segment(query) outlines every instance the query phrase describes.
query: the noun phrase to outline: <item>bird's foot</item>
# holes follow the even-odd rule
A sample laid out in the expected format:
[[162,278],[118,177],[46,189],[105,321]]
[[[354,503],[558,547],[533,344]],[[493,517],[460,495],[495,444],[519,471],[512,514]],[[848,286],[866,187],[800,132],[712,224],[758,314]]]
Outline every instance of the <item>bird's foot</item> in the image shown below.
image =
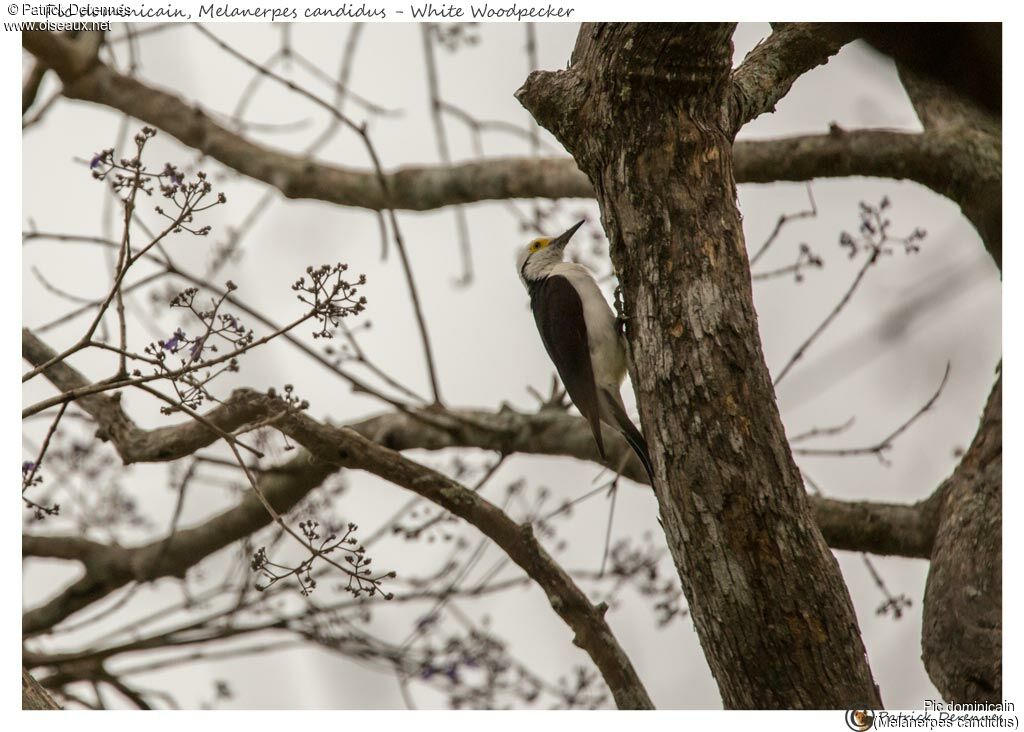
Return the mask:
[[614,306],[616,314],[615,323],[616,330],[620,335],[624,335],[626,325],[631,319],[625,312],[625,308],[622,298],[621,285],[617,285],[614,291]]

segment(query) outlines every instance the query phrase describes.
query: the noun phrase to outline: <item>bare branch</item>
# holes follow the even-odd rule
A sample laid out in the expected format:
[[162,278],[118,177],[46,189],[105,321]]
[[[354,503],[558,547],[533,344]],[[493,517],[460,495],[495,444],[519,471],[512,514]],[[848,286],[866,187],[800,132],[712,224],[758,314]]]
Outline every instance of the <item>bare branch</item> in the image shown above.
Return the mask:
[[[294,155],[258,145],[216,123],[208,114],[177,96],[149,86],[98,61],[84,74],[71,43],[42,32],[31,32],[23,35],[24,47],[60,72],[66,97],[106,105],[161,128],[181,141],[243,174],[269,184],[290,198],[305,198],[380,211],[390,205],[396,209],[425,210],[478,201],[523,198],[592,198],[593,187],[571,158],[498,158],[450,166],[413,166],[384,174],[389,198],[385,200],[374,173],[313,162],[305,155]],[[822,177],[866,176],[913,180],[958,203],[981,234],[997,263],[1001,262],[1001,217],[990,210],[1001,189],[1001,141],[986,129],[934,130],[919,134],[874,130],[844,131],[835,126],[830,134],[802,136],[773,140],[736,142],[734,150],[736,182],[804,181]]]
[[43,80],[48,69],[46,65],[36,60],[31,66],[22,83],[22,114],[26,114],[34,103]]
[[587,652],[600,670],[620,708],[651,708],[651,702],[631,663],[616,641],[604,618],[605,607],[593,605],[565,571],[554,561],[533,535],[532,527],[517,525],[491,503],[447,477],[407,459],[358,435],[354,430],[323,425],[303,414],[293,414],[283,420],[278,428],[321,460],[366,470],[422,496],[472,524],[492,540],[544,590],[551,602],[552,608],[574,632],[574,643]]
[[[85,566],[85,574],[49,601],[26,612],[23,617],[23,632],[27,637],[46,631],[73,614],[132,581],[147,582],[169,576],[183,576],[187,570],[206,557],[269,524],[272,520],[256,493],[247,493],[237,505],[196,526],[180,529],[169,537],[162,537],[148,544],[127,548],[108,546],[76,537],[61,537],[24,535],[23,540],[23,556],[57,557],[81,561]],[[318,461],[311,461],[308,455],[300,454],[284,465],[285,471],[262,474],[258,480],[260,491],[278,513],[285,513],[338,469]]]
[[357,124],[341,113],[338,108],[289,80],[262,66],[227,44],[198,23],[195,28],[219,47],[249,67],[275,81],[327,111],[336,119],[358,135],[371,159],[374,167],[373,177],[385,202],[381,209],[386,213],[399,256],[420,335],[429,380],[435,404],[441,403],[439,383],[427,326],[417,288],[388,186],[388,180],[384,172],[376,149],[367,132],[366,125]]
[[[396,451],[416,449],[437,450],[467,446],[507,454],[517,453],[567,456],[600,464],[639,483],[648,482],[644,469],[619,433],[605,429],[606,460],[602,461],[586,422],[557,408],[546,408],[534,414],[520,413],[506,406],[496,413],[485,410],[405,410],[373,417],[350,425],[351,429],[370,440]],[[218,440],[218,435],[194,420],[151,430],[142,430],[123,412],[118,399],[100,393],[79,400],[79,404],[97,421],[99,437],[112,441],[124,463],[166,461],[182,458]],[[833,514],[832,504],[811,498],[827,541],[835,547],[885,554],[888,546],[902,542],[918,547],[916,556],[927,556],[927,545],[904,538],[903,519],[886,511],[886,504],[881,504],[876,517],[881,522],[871,527],[856,525],[842,526],[842,512]],[[260,410],[255,402],[236,393],[221,405],[205,413],[205,419],[227,432],[259,418]],[[45,373],[60,390],[88,385],[87,379],[66,364],[60,364]],[[23,334],[23,349],[29,361],[44,359],[51,351],[27,330]],[[873,504],[850,504],[872,510]],[[875,538],[879,536],[890,536],[883,543]],[[891,514],[894,520],[881,520]],[[852,536],[859,536],[854,547]]]
[[[960,97],[994,115],[1002,115],[1002,28],[1000,23],[955,23],[951,22],[881,23],[852,23],[855,33],[882,52],[892,56],[900,68],[912,69],[921,74],[926,74],[949,91],[943,95]],[[849,25],[840,26],[845,33],[849,30]]]
[[[885,453],[892,449],[893,442],[932,408],[940,396],[947,383],[951,368],[951,364],[947,362],[943,376],[939,385],[930,398],[909,418],[903,422],[891,432],[874,444],[862,447],[846,448],[793,448],[793,453],[808,456],[848,457],[862,455],[875,455],[883,464],[887,464]],[[819,431],[815,436],[826,435],[829,431]],[[839,428],[839,430],[845,429],[852,421]],[[807,434],[808,439],[813,435]]]
[[931,556],[939,515],[940,501],[936,492],[926,500],[911,504],[898,504],[864,501],[849,501],[832,499],[817,495],[809,496],[816,520],[831,549],[866,552],[882,556],[897,556],[926,559]]
[[842,33],[842,24],[792,23],[776,23],[770,36],[749,52],[740,66],[733,72],[731,93],[728,100],[729,108],[728,112],[734,134],[745,124],[763,113],[774,111],[776,103],[788,94],[793,83],[806,72],[826,62],[854,37],[852,33]]
[[888,198],[884,198],[878,207],[861,202],[860,207],[861,228],[859,240],[845,232],[839,237],[840,245],[848,249],[851,259],[864,250],[867,254],[865,260],[845,292],[821,322],[798,346],[773,379],[773,386],[777,386],[791,370],[806,354],[808,350],[835,321],[850,302],[870,269],[876,265],[881,257],[893,253],[892,244],[901,244],[907,254],[919,251],[919,242],[927,234],[921,229],[916,229],[906,237],[900,237],[889,234],[891,224],[884,211],[890,206]]
[[750,264],[752,269],[777,239],[779,235],[785,226],[793,221],[816,217],[818,213],[816,203],[814,199],[810,184],[808,184],[806,189],[810,208],[793,213],[785,213],[780,215],[772,231],[764,242],[750,258]]
[[[618,645],[604,619],[604,607],[594,606],[534,537],[531,526],[518,526],[493,504],[445,476],[413,462],[362,437],[353,430],[324,425],[299,412],[284,415],[274,426],[305,447],[316,460],[304,459],[305,466],[319,480],[339,467],[362,468],[429,500],[469,522],[500,546],[547,594],[555,611],[575,633],[574,642],[588,652],[601,672],[621,708],[650,708],[652,704],[627,657]],[[179,531],[168,546],[163,539],[136,549],[109,548],[103,552],[103,562],[93,561],[93,570],[52,601],[26,614],[22,624],[26,633],[40,632],[132,579],[149,579],[182,572],[207,554],[269,522],[269,516],[260,507],[254,516],[251,509],[262,505],[253,500],[241,517],[237,507],[196,528]],[[286,405],[273,398],[242,389],[231,399],[263,414],[287,412]],[[33,551],[57,551],[47,537],[34,537]],[[263,486],[260,492],[273,502],[275,495],[271,486]],[[294,481],[286,481],[287,498],[294,498]],[[236,524],[213,529],[212,522]],[[260,481],[273,481],[276,477],[265,475]]]
[[[443,165],[450,166],[452,161],[444,117],[437,67],[434,41],[435,33],[435,25],[426,23],[421,26],[431,117],[440,160]],[[463,271],[458,280],[459,284],[467,285],[472,281],[473,273],[472,254],[470,245],[468,223],[465,210],[461,207],[455,208],[456,227],[463,264]]]

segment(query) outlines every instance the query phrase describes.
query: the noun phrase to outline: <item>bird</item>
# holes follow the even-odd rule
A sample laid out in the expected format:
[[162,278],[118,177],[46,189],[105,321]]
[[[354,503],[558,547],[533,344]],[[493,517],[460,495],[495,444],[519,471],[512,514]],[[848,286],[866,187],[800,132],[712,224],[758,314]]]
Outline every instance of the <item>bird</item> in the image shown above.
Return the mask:
[[584,223],[583,219],[555,238],[537,237],[519,250],[516,262],[520,278],[529,294],[532,312],[542,341],[572,402],[588,422],[602,460],[607,459],[601,431],[602,422],[619,432],[637,455],[654,486],[654,472],[646,440],[627,415],[620,392],[627,370],[627,354],[623,332],[591,271],[583,265],[564,261],[565,249],[576,232]]

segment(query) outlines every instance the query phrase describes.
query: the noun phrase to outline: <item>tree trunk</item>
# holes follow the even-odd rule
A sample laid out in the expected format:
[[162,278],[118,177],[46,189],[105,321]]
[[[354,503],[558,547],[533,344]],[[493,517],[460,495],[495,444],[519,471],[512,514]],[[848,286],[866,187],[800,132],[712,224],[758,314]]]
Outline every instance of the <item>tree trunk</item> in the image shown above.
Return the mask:
[[28,671],[23,668],[23,693],[22,710],[60,710],[61,708],[53,699],[50,695],[34,678]]
[[560,138],[595,187],[623,295],[634,366],[631,372],[643,426],[656,467],[656,489],[664,529],[702,646],[727,708],[878,708],[882,704],[869,667],[850,598],[836,562],[817,527],[788,446],[761,348],[733,174],[731,125],[727,101],[731,67],[731,25],[638,24],[585,24],[581,29],[568,71],[534,72],[517,95],[538,121]]
[[922,643],[924,663],[931,679],[946,701],[957,702],[1002,702],[1002,573],[1001,507],[1002,503],[1002,384],[1000,376],[992,390],[977,433],[969,449],[953,474],[939,489],[943,501],[924,598]]

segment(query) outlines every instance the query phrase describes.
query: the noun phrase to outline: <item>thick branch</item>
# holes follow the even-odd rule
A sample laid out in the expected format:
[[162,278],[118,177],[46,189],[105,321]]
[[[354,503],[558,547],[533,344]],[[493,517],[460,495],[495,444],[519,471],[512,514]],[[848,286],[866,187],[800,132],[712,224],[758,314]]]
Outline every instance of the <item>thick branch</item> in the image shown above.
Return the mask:
[[[482,410],[432,410],[388,413],[351,424],[350,428],[372,441],[396,451],[416,449],[476,448],[498,452],[565,456],[601,464],[641,484],[649,481],[639,460],[618,433],[605,427],[606,458],[602,461],[586,422],[559,409],[546,408],[536,413],[521,413],[506,406],[497,412]],[[924,558],[929,557],[936,518],[929,504],[906,505],[832,501],[811,496],[816,516],[827,541],[832,548]],[[122,410],[118,399],[95,394],[78,402],[98,422],[97,436],[111,441],[125,464],[177,460],[215,442],[219,436],[195,419],[151,430],[140,429]],[[204,418],[224,431],[232,431],[263,416],[257,404],[247,399],[232,398],[205,413]],[[49,368],[44,375],[62,390],[86,387],[91,382],[66,363]],[[36,365],[51,359],[55,352],[28,330],[23,329],[23,352],[26,360]],[[71,547],[63,558],[74,558],[80,547]]]
[[[942,137],[951,143],[946,164],[936,165],[930,179],[920,181],[958,203],[964,214],[974,225],[997,266],[1001,269],[1002,255],[1002,197],[1001,120],[978,107],[967,97],[957,94],[945,85],[901,67],[899,73],[910,100],[926,133]],[[949,178],[944,185],[941,178]]]
[[573,642],[588,653],[602,674],[620,708],[651,708],[652,704],[630,661],[612,634],[604,618],[605,607],[594,606],[563,569],[551,557],[535,537],[529,525],[518,525],[485,499],[445,476],[409,460],[397,453],[374,443],[350,429],[330,427],[299,413],[283,418],[279,428],[321,460],[363,469],[420,495],[470,523],[492,540],[545,591],[553,609],[574,632]]
[[[601,464],[613,471],[622,466],[622,475],[638,483],[647,484],[649,480],[639,460],[618,433],[605,429],[606,460],[600,458],[588,425],[583,419],[555,409],[546,409],[530,415],[505,408],[496,413],[480,410],[450,410],[442,426],[416,418],[415,414],[388,413],[349,426],[366,437],[395,450],[471,447],[513,453],[559,455]],[[819,526],[829,546],[835,549],[926,559],[930,557],[938,519],[938,495],[914,504],[895,504],[864,501],[844,501],[809,495],[809,499]]]
[[916,180],[941,193],[952,191],[939,177],[945,158],[957,149],[956,141],[942,135],[897,132],[884,130],[862,130],[848,131],[834,126],[829,133],[750,141],[738,141],[734,144],[735,168],[738,182],[755,183],[770,183],[780,181],[805,181],[817,178],[861,176]]
[[[553,608],[575,632],[575,642],[590,654],[605,678],[620,708],[649,708],[652,704],[630,663],[605,624],[603,610],[594,606],[536,540],[529,526],[519,527],[493,505],[446,477],[410,461],[390,449],[377,445],[351,429],[327,427],[301,414],[291,414],[287,403],[243,389],[212,411],[206,421],[227,432],[252,420],[278,414],[275,426],[308,449],[314,458],[299,456],[288,465],[304,475],[267,473],[260,480],[262,493],[279,514],[286,511],[338,467],[363,468],[424,497],[473,524],[496,543],[547,593]],[[87,572],[57,597],[24,615],[23,631],[27,636],[44,630],[131,580],[146,581],[169,575],[182,576],[186,570],[210,554],[268,524],[271,518],[255,495],[248,494],[241,504],[194,528],[176,532],[169,543],[162,540],[134,549],[107,547],[100,553],[92,542],[50,537],[26,537],[25,544],[28,554],[82,559]],[[145,456],[154,461],[190,452],[218,438],[206,424],[195,422],[149,431],[138,429],[112,397],[93,395],[103,400],[81,404],[100,424],[126,462]],[[60,389],[78,388],[88,383],[85,377],[63,362],[43,372]],[[28,361],[46,363],[53,351],[27,329],[23,330],[23,354]]]
[[[921,22],[917,23],[853,23],[852,30],[859,36],[882,52],[893,57],[899,67],[911,69],[940,83],[955,96],[969,99],[992,115],[1002,115],[1002,28],[1001,23]],[[837,24],[843,32],[849,32],[852,24]]]
[[[860,175],[913,180],[958,203],[975,226],[998,263],[1001,259],[1001,218],[992,209],[1001,169],[1001,141],[984,130],[966,130],[923,136],[871,131],[738,143],[735,148],[736,182],[765,182]],[[290,198],[305,198],[378,211],[386,206],[376,173],[313,162],[307,158],[258,145],[224,128],[199,109],[179,97],[120,74],[88,56],[71,41],[45,32],[23,33],[23,45],[41,61],[58,69],[67,97],[105,105],[163,129],[181,141],[243,174],[271,185]],[[448,166],[403,167],[384,176],[393,209],[430,210],[450,205],[515,198],[545,198],[594,197],[593,187],[571,158],[501,158]],[[733,107],[741,116],[767,110],[780,97],[776,81],[788,89],[794,78],[843,45],[835,36],[820,36],[804,23],[781,28],[750,54],[733,78]]]
[[86,72],[89,65],[94,59],[85,44],[76,41],[73,37],[49,31],[27,31],[22,34],[23,47],[35,56],[39,62],[53,69],[63,79],[76,77]]
[[22,84],[22,114],[24,115],[31,107],[35,101],[40,87],[48,69],[45,64],[35,61],[32,65]]
[[[187,570],[215,552],[268,525],[273,520],[255,494],[247,493],[237,505],[196,526],[176,531],[169,542],[163,538],[144,545],[128,548],[97,544],[77,537],[23,535],[23,556],[73,558],[83,563],[86,569],[82,576],[49,601],[26,612],[23,617],[23,634],[29,636],[44,632],[68,617],[132,581],[147,582],[170,576],[182,577]],[[276,471],[263,474],[258,482],[261,492],[279,514],[285,514],[338,468],[300,454]]]
[[[124,76],[99,61],[85,72],[67,58],[73,54],[74,46],[44,32],[25,32],[23,46],[58,71],[64,83],[63,94],[69,98],[103,104],[166,131],[185,144],[248,176],[272,185],[289,198],[307,198],[382,211],[386,203],[376,173],[314,163],[304,156],[294,155],[257,145],[221,126],[201,110],[173,94],[149,86],[132,77]],[[537,197],[554,198],[592,195],[585,177],[567,160],[546,160],[520,159],[435,167],[412,167],[385,175],[390,206],[397,209],[428,210],[443,206],[492,199]]]
[[[120,396],[98,393],[81,397],[76,401],[77,405],[94,418],[100,427],[98,435],[101,439],[113,439],[116,446],[133,442],[142,432],[128,419],[120,405]],[[91,382],[64,361],[53,364],[42,373],[60,392],[67,392],[89,386]],[[28,327],[22,329],[22,355],[25,360],[37,367],[49,362],[57,356],[57,352],[35,336]]]
[[914,504],[894,504],[865,501],[843,501],[815,495],[808,496],[818,526],[830,547],[834,549],[863,552],[886,556],[899,556],[927,559],[931,556],[939,515],[939,498],[937,493]]
[[[534,536],[530,525],[520,526],[485,499],[443,475],[418,464],[357,434],[354,430],[324,425],[303,414],[294,412],[277,419],[274,426],[308,450],[313,459],[298,457],[292,462],[302,464],[319,480],[340,467],[364,469],[422,496],[475,526],[494,542],[544,590],[554,610],[574,632],[574,643],[587,652],[600,670],[620,708],[651,708],[651,702],[627,656],[621,649],[604,619],[605,607],[593,605],[566,572],[551,557]],[[167,547],[163,541],[132,549],[109,548],[104,556],[85,558],[87,574],[51,602],[26,614],[22,625],[26,634],[38,632],[131,580],[145,581],[172,574],[180,574],[207,555],[270,522],[270,516],[251,495],[241,505],[197,527],[177,532]],[[279,400],[242,389],[230,399],[264,416],[289,412],[287,405]],[[298,498],[312,488],[287,476],[265,475],[264,481],[277,481],[287,493],[287,499]],[[66,551],[51,537],[31,537],[27,545],[48,556]],[[270,498],[274,486],[264,485],[262,490],[280,512],[290,507]]]
[[781,181],[803,181],[821,177],[865,176],[912,180],[959,204],[965,216],[973,224],[996,263],[1001,267],[1001,212],[999,208],[1001,185],[1001,144],[999,136],[985,127],[930,127],[920,134],[873,130],[845,131],[835,126],[827,135],[812,135],[761,141],[740,141],[734,145],[736,179],[741,182],[766,183]]
[[843,24],[793,23],[773,24],[773,33],[749,52],[742,63],[733,73],[728,115],[733,134],[744,125],[761,114],[774,111],[776,104],[788,94],[794,82],[806,72],[825,63],[853,38],[852,33],[843,33]]
[[80,561],[87,564],[92,557],[105,556],[111,548],[107,545],[76,536],[53,536],[22,534],[22,553],[23,557],[29,556]]

